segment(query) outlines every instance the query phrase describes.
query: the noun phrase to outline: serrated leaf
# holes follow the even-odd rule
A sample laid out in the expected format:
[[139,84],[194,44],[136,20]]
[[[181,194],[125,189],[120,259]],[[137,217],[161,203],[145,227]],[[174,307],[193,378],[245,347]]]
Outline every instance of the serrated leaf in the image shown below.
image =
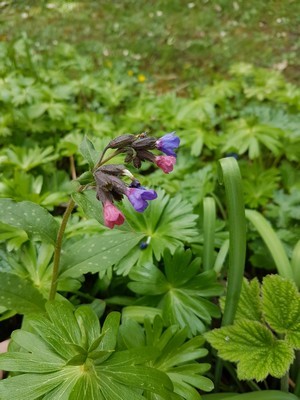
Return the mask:
[[32,284],[32,283],[16,275],[10,273],[4,272],[0,272],[0,292],[1,294],[0,299],[1,305],[6,307],[7,309],[16,311],[21,314],[26,314],[39,312],[43,312],[44,308],[45,300],[39,291]]
[[283,340],[276,339],[270,330],[260,322],[247,320],[240,320],[235,325],[223,327],[204,334],[209,343],[217,350],[220,357],[227,361],[237,362],[237,370],[239,379],[246,380],[254,379],[258,381],[262,381],[269,375],[279,378],[285,374],[294,358],[294,352],[291,346]]
[[27,232],[30,238],[37,237],[47,242],[48,243],[55,244],[58,230],[58,224],[57,222],[48,211],[36,204],[28,201],[18,202],[20,203],[15,202],[10,199],[0,199],[0,221],[9,225],[22,229]]
[[79,149],[82,155],[85,160],[89,165],[90,169],[93,169],[94,166],[97,162],[99,158],[99,154],[96,150],[93,144],[87,136],[84,136],[84,138],[82,142],[79,147]]
[[92,273],[105,273],[107,269],[123,258],[133,247],[137,245],[141,238],[141,236],[134,233],[120,233],[120,231],[116,231],[107,235],[95,235],[92,237],[83,239],[73,244],[68,248],[63,250],[61,261],[62,275],[61,273],[60,278],[71,277],[79,277],[84,274],[89,272]]
[[246,319],[257,321],[262,321],[262,308],[260,294],[260,285],[258,279],[254,277],[250,282],[245,279],[243,281],[242,289],[238,304],[238,307],[235,316],[235,320]]
[[272,329],[281,334],[286,334],[286,339],[290,345],[296,348],[300,348],[300,295],[294,282],[290,280],[283,278],[278,275],[270,275],[263,278],[262,293],[262,306],[265,319]]

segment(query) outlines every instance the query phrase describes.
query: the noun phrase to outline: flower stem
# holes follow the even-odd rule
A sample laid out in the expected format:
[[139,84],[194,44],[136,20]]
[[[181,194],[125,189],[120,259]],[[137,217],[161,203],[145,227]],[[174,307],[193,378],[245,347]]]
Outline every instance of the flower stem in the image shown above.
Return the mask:
[[112,159],[114,157],[119,154],[124,150],[121,149],[119,149],[117,150],[109,156],[103,160],[103,158],[104,152],[103,154],[98,162],[94,168],[93,171],[98,170],[96,169],[103,165],[108,161]]
[[56,294],[58,281],[59,268],[61,252],[62,243],[63,237],[66,227],[68,220],[75,205],[75,203],[72,198],[69,202],[64,214],[63,217],[60,227],[58,231],[55,247],[54,258],[53,264],[52,279],[49,297],[49,300],[54,300]]
[[[54,300],[57,290],[59,270],[60,261],[62,244],[64,233],[70,216],[74,208],[75,204],[74,200],[71,198],[64,213],[60,227],[57,235],[54,254],[53,265],[52,278],[49,296],[49,300]],[[94,172],[98,168],[117,155],[123,151],[121,150],[117,150],[107,158],[103,160],[104,155],[107,148],[105,148],[98,162],[94,168]],[[85,190],[87,186],[80,186],[77,191],[81,192]]]

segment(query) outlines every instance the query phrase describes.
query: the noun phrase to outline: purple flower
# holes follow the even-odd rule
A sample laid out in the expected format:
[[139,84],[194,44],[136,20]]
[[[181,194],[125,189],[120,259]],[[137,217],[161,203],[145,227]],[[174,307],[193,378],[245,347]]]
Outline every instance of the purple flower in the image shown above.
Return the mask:
[[156,141],[156,148],[164,153],[169,156],[173,156],[176,157],[176,152],[175,154],[174,150],[177,149],[180,143],[180,139],[179,137],[174,135],[175,133],[176,132],[172,132],[165,135]]
[[147,201],[156,199],[157,197],[157,193],[153,190],[148,190],[141,186],[137,188],[132,187],[127,189],[126,195],[136,211],[141,212],[142,212],[146,209],[148,205]]

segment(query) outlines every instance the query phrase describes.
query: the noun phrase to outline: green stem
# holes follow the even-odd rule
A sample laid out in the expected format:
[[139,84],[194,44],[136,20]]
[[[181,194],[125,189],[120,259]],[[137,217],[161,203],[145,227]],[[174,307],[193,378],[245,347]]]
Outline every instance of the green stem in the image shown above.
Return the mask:
[[300,396],[300,350],[297,350],[296,353],[296,361],[295,359],[297,375],[296,377],[294,393],[295,395]]
[[60,260],[62,243],[64,234],[68,220],[75,205],[75,203],[72,198],[69,202],[64,214],[63,217],[57,236],[55,247],[53,266],[52,277],[50,292],[49,296],[49,300],[54,300],[56,294],[58,281],[59,269]]
[[289,370],[288,370],[285,375],[281,378],[280,383],[280,387],[281,391],[285,392],[289,392]]
[[[70,216],[74,208],[75,204],[74,200],[70,199],[62,219],[62,221],[57,235],[55,247],[53,263],[52,280],[50,289],[49,300],[54,300],[57,290],[59,270],[61,253],[62,243],[65,230]],[[94,169],[95,170],[101,166],[121,152],[120,150],[116,150],[112,155],[103,160],[103,157],[107,149],[105,148],[97,164]],[[77,192],[82,192],[87,186],[80,186]]]
[[116,150],[115,152],[110,155],[110,156],[103,160],[104,155],[107,149],[105,149],[102,154],[99,160],[95,166],[93,170],[93,171],[97,170],[97,169],[108,161],[110,160],[117,155],[121,153],[122,153],[123,150],[121,149]]

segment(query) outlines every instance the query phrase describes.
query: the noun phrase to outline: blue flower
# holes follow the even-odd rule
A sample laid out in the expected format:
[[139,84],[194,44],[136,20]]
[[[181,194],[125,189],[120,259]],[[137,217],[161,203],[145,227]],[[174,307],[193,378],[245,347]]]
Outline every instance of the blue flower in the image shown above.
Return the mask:
[[146,209],[148,205],[147,201],[156,199],[157,197],[157,193],[153,190],[147,190],[141,186],[137,188],[132,187],[127,189],[126,195],[136,211],[141,212],[142,212]]
[[165,135],[156,141],[156,148],[164,153],[169,156],[173,156],[176,157],[176,152],[175,154],[174,150],[177,149],[180,143],[180,138],[177,136],[175,136],[175,132],[172,132]]

